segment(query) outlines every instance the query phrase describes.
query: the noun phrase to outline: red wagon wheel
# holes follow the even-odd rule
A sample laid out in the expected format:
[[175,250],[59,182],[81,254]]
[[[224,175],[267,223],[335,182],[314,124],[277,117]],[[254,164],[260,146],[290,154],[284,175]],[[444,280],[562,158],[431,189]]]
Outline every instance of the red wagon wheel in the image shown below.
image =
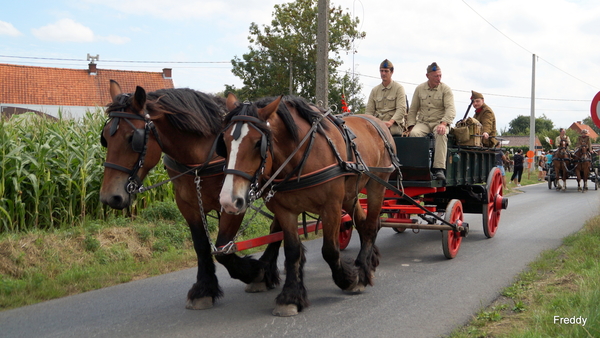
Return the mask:
[[[450,259],[455,258],[459,250],[463,238],[459,231],[449,230],[442,230],[442,241],[443,251],[446,258]],[[457,220],[463,221],[463,212],[462,203],[456,199],[452,199],[447,206],[445,215],[444,220],[455,225]]]
[[344,250],[349,244],[352,236],[353,227],[353,223],[352,220],[350,216],[344,213],[342,216],[340,226],[339,237],[338,235],[339,240],[340,250]]
[[483,226],[484,234],[489,238],[494,237],[499,225],[501,210],[506,207],[502,207],[504,202],[503,195],[502,177],[500,169],[493,167],[489,174],[487,181],[487,191],[488,203],[483,205]]

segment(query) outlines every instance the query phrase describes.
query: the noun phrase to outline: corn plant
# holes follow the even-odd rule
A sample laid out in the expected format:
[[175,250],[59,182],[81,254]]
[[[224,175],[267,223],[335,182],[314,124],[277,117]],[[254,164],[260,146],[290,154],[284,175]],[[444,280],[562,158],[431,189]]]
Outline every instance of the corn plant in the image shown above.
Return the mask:
[[[106,150],[100,146],[99,135],[106,117],[101,110],[89,112],[80,120],[65,119],[61,117],[56,121],[41,118],[35,115],[17,116],[9,120],[0,120],[0,232],[12,232],[36,229],[51,229],[79,225],[86,217],[100,219],[120,213],[102,205],[99,200],[99,195],[104,169],[102,164],[105,158]],[[144,203],[134,203],[132,209],[133,213],[154,201],[173,200],[173,192],[170,185],[164,185],[143,194]],[[169,178],[160,162],[147,178],[148,182],[154,183]]]

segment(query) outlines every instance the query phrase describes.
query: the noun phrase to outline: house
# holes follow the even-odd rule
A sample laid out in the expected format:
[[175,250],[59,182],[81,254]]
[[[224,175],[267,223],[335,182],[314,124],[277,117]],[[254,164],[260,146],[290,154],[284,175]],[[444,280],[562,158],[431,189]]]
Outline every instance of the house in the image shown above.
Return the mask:
[[55,68],[6,64],[0,64],[0,108],[1,116],[6,117],[26,112],[34,112],[39,115],[49,115],[57,118],[60,110],[63,116],[77,118],[83,116],[87,110],[93,111],[99,107],[104,107],[112,101],[109,91],[109,80],[116,80],[120,85],[124,92],[134,92],[137,85],[143,87],[147,92],[165,88],[173,88],[172,69],[166,68],[159,72],[127,71],[120,70],[98,69],[96,63],[90,62],[88,69],[75,69]]
[[[530,136],[499,136],[495,138],[502,142],[501,143],[503,148],[524,147],[530,145]],[[535,150],[539,151],[543,150],[542,144],[537,136],[535,138]]]
[[588,125],[582,124],[582,121],[577,121],[570,126],[569,129],[573,130],[578,133],[576,134],[581,134],[582,129],[587,129],[589,134],[589,136],[592,140],[596,140],[598,138],[598,134],[590,127]]

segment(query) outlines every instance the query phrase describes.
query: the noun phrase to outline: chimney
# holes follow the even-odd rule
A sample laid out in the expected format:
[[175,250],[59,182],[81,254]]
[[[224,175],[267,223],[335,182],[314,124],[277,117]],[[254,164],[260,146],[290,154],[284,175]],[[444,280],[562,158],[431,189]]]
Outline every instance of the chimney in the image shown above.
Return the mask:
[[578,124],[582,124],[582,121],[577,121]]
[[163,78],[166,79],[172,79],[172,69],[170,68],[163,68]]
[[88,71],[89,75],[97,75],[97,65],[95,63],[91,62],[90,64],[89,62],[89,67]]
[[98,54],[95,56],[93,56],[88,53],[87,56],[87,60],[90,61],[88,71],[89,75],[97,75],[97,67],[94,61],[99,61],[99,54]]

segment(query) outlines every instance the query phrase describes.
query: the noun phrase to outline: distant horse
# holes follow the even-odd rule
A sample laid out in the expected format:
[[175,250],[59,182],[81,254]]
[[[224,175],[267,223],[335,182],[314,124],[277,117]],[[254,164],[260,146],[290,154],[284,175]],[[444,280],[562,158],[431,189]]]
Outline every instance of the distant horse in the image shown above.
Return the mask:
[[[574,152],[573,159],[573,163],[575,163],[574,170],[577,176],[578,190],[584,192],[588,190],[587,183],[591,169],[592,161],[592,157],[587,144],[583,144]],[[581,180],[583,180],[583,189],[581,186]]]
[[[305,261],[304,247],[300,242],[297,230],[297,219],[300,212],[308,211],[320,215],[323,226],[323,240],[322,255],[330,266],[334,283],[344,291],[360,292],[368,285],[373,285],[374,272],[379,263],[379,252],[374,242],[380,225],[379,218],[385,187],[361,172],[368,169],[385,181],[394,170],[395,146],[388,128],[380,120],[370,117],[349,116],[343,119],[331,118],[301,98],[293,97],[266,99],[257,103],[239,103],[232,93],[226,100],[230,112],[224,120],[228,125],[224,130],[220,150],[227,158],[226,175],[220,197],[224,211],[234,214],[244,212],[254,198],[264,196],[267,206],[273,213],[284,233],[286,281],[281,292],[276,298],[275,316],[294,316],[308,305],[303,268]],[[355,262],[341,259],[338,238],[342,209],[352,215],[361,240],[361,248]],[[237,225],[221,223],[217,243],[222,245],[230,241],[237,230]],[[368,206],[366,215],[358,202],[357,194],[364,186],[367,190]],[[281,110],[280,103],[286,108]]]
[[[569,175],[569,168],[571,160],[571,156],[568,150],[566,141],[562,139],[557,149],[554,153],[552,160],[554,168],[555,176],[555,180],[556,190],[566,191],[566,182]],[[560,182],[561,178],[564,184],[561,186]]]
[[[173,180],[177,205],[188,224],[198,260],[197,281],[188,292],[186,307],[190,309],[204,309],[212,307],[216,299],[224,295],[218,284],[211,248],[201,211],[207,213],[221,208],[218,197],[224,177],[223,173],[224,159],[216,156],[210,157],[212,145],[221,131],[223,118],[226,113],[225,99],[188,89],[164,89],[148,93],[138,85],[134,94],[124,94],[117,82],[111,80],[110,91],[113,101],[107,108],[108,119],[102,131],[101,140],[107,151],[104,176],[100,193],[101,202],[115,209],[123,209],[130,205],[134,193],[139,190],[145,175],[159,162],[162,151],[165,155],[164,162],[169,175]],[[228,270],[231,276],[249,284],[249,291],[255,292],[272,288],[280,282],[276,263],[280,242],[270,244],[259,261],[232,255],[216,257]],[[238,227],[245,215],[241,213],[237,215],[221,214],[219,222]],[[251,275],[237,267],[252,265]]]

